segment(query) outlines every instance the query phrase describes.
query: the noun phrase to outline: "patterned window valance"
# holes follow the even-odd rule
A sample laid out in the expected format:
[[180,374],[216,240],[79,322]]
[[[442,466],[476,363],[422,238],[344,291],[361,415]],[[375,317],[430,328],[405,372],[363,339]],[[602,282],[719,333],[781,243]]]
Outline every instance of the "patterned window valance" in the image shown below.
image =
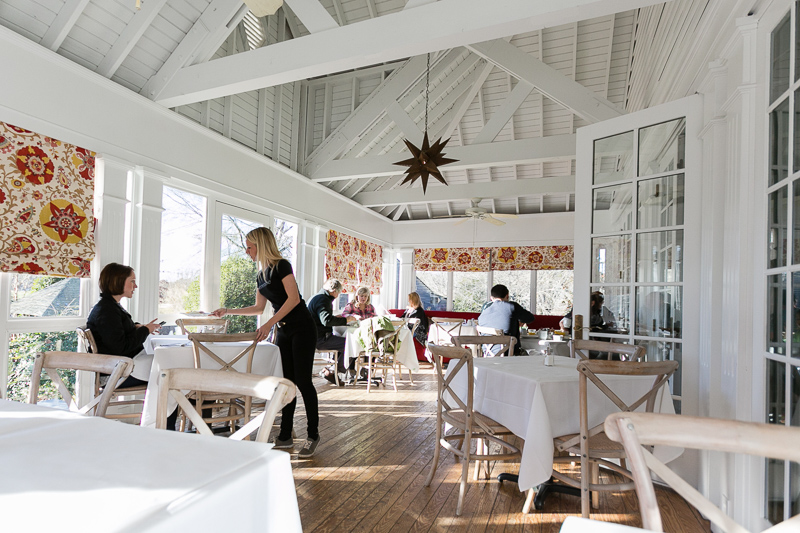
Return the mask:
[[36,274],[70,277],[89,277],[90,263],[95,253],[93,205],[95,168],[95,154],[85,149],[20,128],[0,122],[0,233],[0,270]]
[[573,270],[573,246],[531,246],[529,247],[500,247],[415,249],[414,270],[425,271],[483,272],[491,270]]
[[415,270],[424,271],[446,271],[469,272],[484,272],[490,270],[491,247],[478,247],[476,248],[447,248],[415,249]]
[[326,278],[336,278],[344,284],[344,292],[353,293],[361,286],[367,287],[374,293],[380,292],[382,285],[382,275],[383,257],[382,246],[330,229],[327,234],[327,247],[325,265],[325,272]]

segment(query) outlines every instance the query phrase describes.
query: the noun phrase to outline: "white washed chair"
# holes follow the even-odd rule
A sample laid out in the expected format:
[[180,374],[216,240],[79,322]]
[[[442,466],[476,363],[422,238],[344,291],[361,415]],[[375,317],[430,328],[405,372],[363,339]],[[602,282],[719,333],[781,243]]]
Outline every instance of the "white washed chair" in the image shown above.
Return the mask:
[[454,336],[460,335],[463,322],[458,319],[442,317],[430,317],[431,326],[435,332],[435,336],[437,340],[436,344],[441,345],[454,345],[450,339]]
[[227,319],[214,317],[201,317],[199,318],[184,318],[176,320],[176,325],[181,329],[181,334],[186,335],[190,333],[189,328],[197,328],[197,333],[214,333],[223,334],[227,333],[229,322]]
[[[610,439],[623,445],[633,477],[644,528],[659,532],[664,530],[652,480],[651,471],[725,533],[748,533],[746,530],[655,457],[647,448],[654,445],[661,445],[733,453],[740,453],[800,463],[800,428],[781,425],[697,417],[692,416],[628,412],[609,415],[605,422],[605,433]],[[788,520],[769,528],[765,532],[792,532],[800,530],[800,515],[796,515]]]
[[[57,351],[50,351],[36,353],[31,378],[31,385],[29,390],[28,403],[37,404],[42,371],[46,373],[55,385],[70,411],[104,417],[114,391],[115,385],[129,376],[133,367],[131,359],[125,357],[86,353]],[[58,374],[57,370],[72,370],[108,374],[109,380],[103,391],[82,408],[78,408],[77,402]]]
[[454,346],[464,348],[471,346],[474,348],[473,355],[477,357],[485,356],[484,348],[490,349],[494,346],[500,346],[499,351],[493,355],[494,357],[509,356],[513,356],[516,343],[516,337],[505,335],[462,335],[453,337]]
[[168,397],[172,396],[197,429],[198,434],[212,436],[213,432],[198,411],[198,407],[193,406],[182,391],[202,391],[209,396],[220,395],[236,397],[255,397],[267,401],[265,410],[252,419],[248,418],[240,429],[232,433],[229,438],[236,440],[242,440],[258,429],[255,441],[266,443],[276,415],[283,407],[294,399],[296,394],[295,385],[287,379],[273,376],[262,376],[248,373],[226,372],[204,369],[181,369],[163,370],[159,376],[159,394],[157,404],[156,428],[165,430],[168,416]]
[[487,335],[500,336],[504,335],[503,330],[497,328],[493,328],[486,326],[482,326],[478,325],[480,326],[476,326],[476,332],[480,335]]
[[621,361],[640,361],[644,359],[645,350],[644,346],[595,340],[588,340],[572,339],[569,343],[571,357],[585,360],[590,359],[590,351],[599,352],[605,356],[600,359],[612,360],[614,355],[619,355]]
[[[387,373],[390,369],[392,373],[393,385],[394,391],[397,392],[396,374],[400,370],[399,365],[395,358],[399,344],[399,337],[402,330],[405,326],[405,321],[400,321],[396,326],[393,320],[392,322],[395,327],[395,331],[384,331],[378,332],[375,341],[376,349],[366,350],[360,353],[355,362],[355,375],[359,377],[361,368],[367,368],[367,393],[371,391],[372,378],[376,377],[378,370],[382,373],[384,384],[388,377]],[[353,384],[357,384],[357,379]]]

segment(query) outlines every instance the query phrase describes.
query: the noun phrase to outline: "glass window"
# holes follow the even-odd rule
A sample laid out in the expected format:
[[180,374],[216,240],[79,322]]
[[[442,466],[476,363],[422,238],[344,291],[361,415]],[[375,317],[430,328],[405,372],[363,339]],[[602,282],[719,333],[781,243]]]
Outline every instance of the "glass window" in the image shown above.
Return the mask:
[[787,99],[776,107],[770,115],[770,185],[777,183],[788,176],[789,154],[789,100]]
[[570,270],[539,270],[535,272],[537,277],[536,288],[536,305],[534,314],[563,316],[572,308],[574,272]]
[[287,221],[275,218],[275,235],[279,250],[282,256],[291,262],[293,266],[296,266],[297,246],[297,225]]
[[[254,305],[258,269],[257,264],[246,253],[246,234],[262,224],[226,214],[222,218],[220,280],[220,307],[239,308]],[[229,317],[228,333],[253,332],[257,326],[257,316],[248,316],[235,315]]]
[[[628,334],[630,323],[630,286],[600,286],[598,287],[592,287],[591,290],[601,292],[604,298],[602,313],[604,327],[602,333],[611,333]],[[591,321],[590,317],[584,317],[584,328],[591,327]]]
[[632,229],[633,184],[624,184],[620,185],[600,188],[595,190],[593,194],[592,223],[592,233],[612,233],[620,231],[628,231]]
[[[786,353],[786,291],[787,276],[785,273],[767,277],[767,307],[766,350],[770,353],[782,355]],[[793,302],[796,298],[797,297],[793,297]]]
[[594,166],[593,170],[594,184],[600,184],[624,180],[632,178],[634,173],[633,154],[634,132],[630,131],[602,139],[594,140]]
[[783,187],[769,195],[769,207],[768,264],[769,268],[785,267],[787,263],[788,209],[787,187]]
[[[443,311],[447,310],[448,276],[446,272],[424,271],[416,271],[416,283],[415,290],[419,295],[424,309],[428,310]],[[400,297],[400,306],[403,307],[407,306],[407,298]]]
[[[782,362],[767,359],[766,419],[768,423],[784,425],[786,413],[786,365]],[[766,502],[767,518],[773,523],[781,522],[784,517],[784,489],[785,463],[781,460],[768,459],[766,471]]]
[[788,14],[775,29],[772,34],[771,41],[771,65],[770,102],[773,102],[789,88],[789,75],[791,39],[790,15]]
[[[493,274],[493,285],[501,284],[506,286],[509,290],[509,294],[510,300],[516,302],[527,310],[532,310],[531,303],[531,276],[534,271],[529,270],[525,271],[495,271]],[[538,296],[540,288],[537,281],[537,294]],[[570,282],[570,302],[571,300],[571,280]]]
[[38,275],[9,273],[10,287],[10,318],[32,317],[80,316],[80,278],[66,278]]
[[638,181],[638,229],[647,229],[680,225],[684,225],[684,174]]
[[637,281],[646,283],[683,282],[682,271],[683,230],[658,232],[643,233],[637,234]]
[[[6,391],[6,397],[11,400],[23,402],[27,402],[35,354],[44,351],[77,351],[77,335],[75,331],[70,331],[33,333],[17,333],[9,335],[8,381]],[[43,372],[39,393],[39,400],[54,406],[61,406],[60,395],[56,387],[47,375]],[[74,395],[75,379],[75,371],[59,371],[60,377],[70,391]]]
[[682,298],[682,287],[676,286],[648,286],[636,288],[636,334],[643,336],[677,338],[681,338]]
[[685,160],[685,117],[672,121],[643,128],[639,130],[639,177],[684,168]]
[[165,186],[163,190],[162,206],[163,206],[161,234],[159,299],[159,318],[176,318],[180,313],[198,311],[200,304],[200,277],[204,259],[204,245],[206,222],[206,198],[195,194]]
[[626,283],[630,281],[631,250],[631,239],[630,235],[607,237],[592,238],[592,262],[591,283]]
[[480,312],[484,303],[488,300],[488,272],[453,272],[453,311],[464,312]]

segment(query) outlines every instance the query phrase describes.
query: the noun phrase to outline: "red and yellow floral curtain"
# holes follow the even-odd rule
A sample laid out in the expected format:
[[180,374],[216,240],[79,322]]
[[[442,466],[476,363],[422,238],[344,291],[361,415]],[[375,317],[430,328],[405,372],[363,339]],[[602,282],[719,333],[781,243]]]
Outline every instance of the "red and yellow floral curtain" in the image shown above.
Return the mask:
[[70,277],[89,277],[90,263],[95,254],[93,204],[95,169],[95,154],[85,149],[20,128],[0,122],[0,270],[36,274]]
[[367,287],[374,293],[380,292],[382,285],[382,246],[333,230],[329,230],[327,234],[327,247],[325,265],[326,280],[332,278],[340,280],[344,287],[344,292],[353,293],[361,286]]
[[444,248],[416,249],[414,258],[415,270],[425,271],[483,272],[490,270],[491,247],[477,247],[475,248]]
[[444,248],[415,249],[414,266],[417,271],[483,272],[493,270],[573,270],[573,246],[529,246],[527,247],[510,247]]

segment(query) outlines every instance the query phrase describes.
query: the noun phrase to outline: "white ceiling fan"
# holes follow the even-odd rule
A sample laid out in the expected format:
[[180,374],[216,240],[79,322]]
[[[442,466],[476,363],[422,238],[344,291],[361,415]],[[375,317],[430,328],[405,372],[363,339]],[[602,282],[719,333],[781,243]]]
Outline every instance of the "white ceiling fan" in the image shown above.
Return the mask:
[[471,203],[470,207],[466,208],[464,215],[451,215],[435,217],[433,218],[461,218],[461,220],[455,224],[461,224],[471,219],[474,220],[480,220],[499,226],[505,225],[505,223],[498,218],[517,218],[517,215],[513,214],[495,213],[489,213],[488,209],[479,206],[479,203],[484,199],[475,197],[471,199]]

